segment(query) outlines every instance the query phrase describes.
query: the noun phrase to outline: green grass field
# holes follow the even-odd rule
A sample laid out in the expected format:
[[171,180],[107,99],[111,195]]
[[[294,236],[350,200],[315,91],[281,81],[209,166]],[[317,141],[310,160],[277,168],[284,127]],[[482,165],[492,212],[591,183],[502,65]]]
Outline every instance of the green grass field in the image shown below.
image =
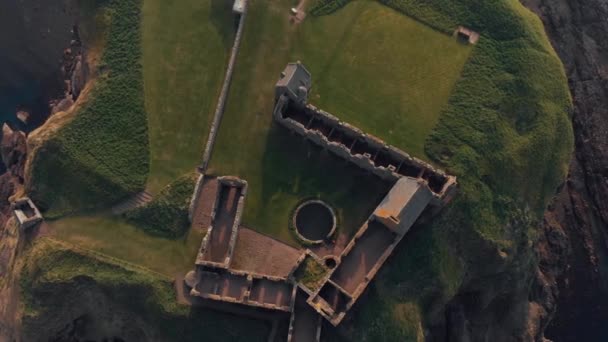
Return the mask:
[[118,218],[102,216],[95,217],[71,217],[49,222],[53,237],[70,243],[82,248],[106,254],[110,256],[143,266],[171,277],[179,273],[184,274],[193,268],[197,252],[203,237],[203,233],[191,230],[184,236],[178,239],[169,239],[152,236],[141,229]]
[[187,0],[176,2],[170,2],[159,0],[145,0],[143,3],[142,38],[145,105],[148,118],[148,132],[150,143],[150,173],[148,178],[147,189],[155,194],[175,178],[192,171],[200,163],[216,101],[234,34],[234,20],[229,2],[217,0]]
[[219,174],[235,174],[247,180],[250,186],[244,216],[245,224],[280,238],[294,241],[287,228],[290,210],[303,197],[318,196],[331,202],[338,210],[342,229],[350,234],[357,229],[388,188],[372,178],[360,174],[350,165],[338,162],[272,124],[273,88],[280,72],[288,61],[301,60],[313,73],[313,90],[311,102],[349,122],[419,157],[424,157],[424,141],[436,123],[471,49],[459,43],[451,37],[437,32],[376,2],[356,1],[331,15],[317,18],[310,16],[299,26],[291,25],[287,16],[291,2],[275,1],[253,1],[250,6],[244,37],[229,98],[211,164],[211,172]]

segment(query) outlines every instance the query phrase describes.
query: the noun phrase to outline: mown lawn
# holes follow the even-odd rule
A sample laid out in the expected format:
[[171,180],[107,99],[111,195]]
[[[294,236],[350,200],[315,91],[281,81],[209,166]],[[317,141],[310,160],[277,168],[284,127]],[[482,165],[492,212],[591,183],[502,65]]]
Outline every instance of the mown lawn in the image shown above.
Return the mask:
[[155,194],[172,180],[194,169],[200,162],[209,127],[233,38],[235,24],[230,2],[219,0],[186,0],[175,2],[156,0],[144,0],[142,15],[142,45],[145,104],[148,120],[148,132],[150,144],[150,173],[148,178],[147,189]]
[[153,236],[119,218],[102,216],[95,217],[71,217],[49,222],[53,237],[70,243],[79,247],[103,253],[113,257],[143,266],[171,277],[179,273],[183,274],[193,268],[197,252],[204,233],[191,230],[183,237],[178,239],[169,239]]
[[424,143],[445,104],[471,49],[456,42],[452,37],[437,32],[376,2],[357,0],[331,15],[317,18],[309,15],[299,27],[291,24],[288,17],[290,1],[251,1],[244,37],[230,94],[211,164],[211,173],[237,175],[247,180],[250,186],[244,217],[245,224],[283,239],[293,240],[287,228],[290,211],[302,197],[319,196],[337,207],[343,231],[350,233],[356,230],[388,188],[375,179],[361,174],[350,165],[339,162],[273,125],[271,115],[274,100],[273,88],[279,74],[287,62],[301,60],[313,73],[313,90],[311,102],[417,156],[424,158]]

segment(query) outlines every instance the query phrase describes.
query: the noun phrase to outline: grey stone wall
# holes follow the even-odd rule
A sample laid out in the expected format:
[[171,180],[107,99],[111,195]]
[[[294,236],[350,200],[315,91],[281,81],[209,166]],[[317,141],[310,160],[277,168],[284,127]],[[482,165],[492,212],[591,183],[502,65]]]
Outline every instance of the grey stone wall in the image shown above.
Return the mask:
[[237,31],[231,52],[225,76],[217,103],[212,123],[203,155],[201,166],[200,164],[199,169],[203,174],[207,169],[220,125],[224,111],[236,62],[242,37],[244,31],[245,21],[247,14],[248,1],[244,0],[244,10],[240,17]]
[[[405,176],[400,172],[401,168],[419,170],[416,174],[408,175],[413,178],[423,178],[429,183],[437,179],[443,181],[439,188],[436,184],[429,184],[434,196],[433,205],[442,205],[451,199],[456,187],[456,177],[447,174],[443,171],[435,168],[431,165],[418,159],[370,134],[366,134],[358,128],[340,120],[336,117],[310,104],[303,107],[293,103],[285,96],[281,96],[277,101],[273,113],[274,120],[294,133],[330,151],[335,155],[350,162],[384,180],[391,182]],[[287,112],[290,110],[301,111],[310,119],[303,123],[291,118]],[[346,146],[343,142],[332,141],[332,136],[334,132],[339,132],[353,142]],[[375,160],[380,153],[395,161],[391,164],[386,166],[376,164]],[[360,154],[353,151],[357,144],[366,144],[373,152]],[[314,120],[319,120],[326,128],[325,132],[311,127]]]

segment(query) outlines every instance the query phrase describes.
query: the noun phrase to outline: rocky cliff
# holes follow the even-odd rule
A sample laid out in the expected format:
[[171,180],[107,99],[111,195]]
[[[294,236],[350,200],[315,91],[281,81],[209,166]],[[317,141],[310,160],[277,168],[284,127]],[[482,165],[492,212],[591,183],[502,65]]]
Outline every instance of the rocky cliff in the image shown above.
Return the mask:
[[539,15],[544,22],[546,30],[566,68],[575,108],[572,119],[575,133],[576,149],[569,168],[569,176],[545,214],[541,238],[536,247],[540,262],[536,284],[530,296],[542,303],[547,310],[547,318],[554,317],[550,322],[545,318],[546,329],[545,336],[556,341],[608,341],[608,331],[603,327],[608,318],[608,2],[601,0],[578,1],[574,0],[525,0],[525,4]]
[[77,9],[73,0],[56,0],[50,1],[22,0],[20,1],[0,1],[0,46],[5,53],[0,54],[0,120],[19,124],[15,115],[18,109],[23,109],[29,113],[28,123],[22,127],[30,130],[40,125],[49,114],[49,100],[63,96],[65,75],[60,67],[72,53],[69,49],[77,17]]

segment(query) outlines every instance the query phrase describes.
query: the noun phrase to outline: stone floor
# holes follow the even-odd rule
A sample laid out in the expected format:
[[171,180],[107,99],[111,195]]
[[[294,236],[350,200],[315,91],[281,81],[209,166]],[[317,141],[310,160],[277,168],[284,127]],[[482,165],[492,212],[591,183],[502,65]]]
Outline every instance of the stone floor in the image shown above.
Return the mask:
[[279,277],[287,277],[290,271],[303,251],[293,247],[273,238],[244,227],[240,227],[233,256],[231,268],[239,270]]

